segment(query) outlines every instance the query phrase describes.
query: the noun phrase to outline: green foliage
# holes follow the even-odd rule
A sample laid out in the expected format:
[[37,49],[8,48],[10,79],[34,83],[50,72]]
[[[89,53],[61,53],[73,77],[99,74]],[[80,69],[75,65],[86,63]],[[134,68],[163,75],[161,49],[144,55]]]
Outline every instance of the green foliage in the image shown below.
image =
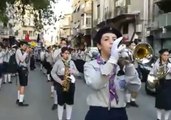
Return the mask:
[[[20,14],[21,20],[24,23],[23,19],[26,11],[24,10],[26,10],[28,5],[32,7],[33,9],[34,10],[29,12],[33,14],[35,18],[34,19],[35,27],[38,31],[39,30],[43,28],[43,24],[42,19],[49,19],[46,21],[51,21],[53,14],[53,10],[52,12],[50,3],[53,2],[55,2],[55,0],[0,0],[0,21],[1,21],[5,24],[9,23],[8,22],[8,19],[6,11],[7,7],[7,4],[5,3],[11,4],[9,5],[13,6],[13,9],[17,9],[21,11],[17,13]],[[19,6],[15,7],[14,8],[14,3],[15,5],[17,1],[18,2],[20,3]],[[32,11],[38,11],[38,13],[34,12]],[[49,24],[51,24],[51,22],[46,23]]]

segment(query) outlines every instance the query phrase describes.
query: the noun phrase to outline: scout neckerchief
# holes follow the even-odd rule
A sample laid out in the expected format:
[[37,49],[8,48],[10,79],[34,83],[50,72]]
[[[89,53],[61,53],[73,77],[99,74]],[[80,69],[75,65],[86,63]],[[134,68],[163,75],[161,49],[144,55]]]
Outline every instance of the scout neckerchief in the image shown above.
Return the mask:
[[[115,77],[116,73],[116,67],[117,67],[115,64],[112,72],[109,77],[109,106],[108,106],[110,110],[111,106],[111,103],[113,99],[115,99],[117,104],[118,104],[119,101],[118,96],[116,90],[116,88],[114,82]],[[100,56],[98,57],[97,58],[97,63],[100,65],[104,65],[106,62],[103,60],[102,59]]]

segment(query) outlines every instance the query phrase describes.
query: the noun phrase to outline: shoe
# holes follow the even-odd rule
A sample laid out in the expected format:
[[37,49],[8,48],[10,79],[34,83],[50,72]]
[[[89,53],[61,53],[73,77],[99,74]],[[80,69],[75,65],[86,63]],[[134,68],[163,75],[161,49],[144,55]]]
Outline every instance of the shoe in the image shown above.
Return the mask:
[[30,105],[28,104],[24,104],[23,102],[19,102],[19,104],[18,105],[22,107],[28,107]]
[[64,104],[64,109],[66,109],[66,104]]
[[139,106],[135,101],[131,101],[130,104],[130,106],[135,107],[139,107]]
[[16,103],[17,104],[19,104],[19,100],[17,98]]
[[126,108],[129,108],[131,106],[129,101],[128,103],[127,101]]
[[52,110],[56,110],[57,108],[57,104],[53,104],[52,109]]
[[[16,103],[17,104],[19,104],[19,100],[17,98]],[[24,100],[23,101],[24,103]]]
[[12,84],[11,80],[10,82],[7,83]]

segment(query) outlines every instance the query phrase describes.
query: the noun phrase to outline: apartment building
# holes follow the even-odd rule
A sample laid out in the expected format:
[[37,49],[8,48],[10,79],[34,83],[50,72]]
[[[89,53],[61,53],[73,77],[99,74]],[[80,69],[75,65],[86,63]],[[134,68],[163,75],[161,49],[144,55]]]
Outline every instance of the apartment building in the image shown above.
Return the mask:
[[94,27],[97,26],[96,29],[97,29],[106,25],[110,25],[121,31],[125,37],[126,38],[130,41],[130,40],[141,39],[142,41],[146,41],[146,33],[148,25],[149,19],[151,19],[151,10],[152,10],[150,5],[152,0],[94,0],[93,9],[93,19]]
[[149,36],[147,38],[148,42],[151,43],[154,49],[155,54],[158,55],[158,53],[159,49],[163,48],[167,48],[170,49],[171,43],[171,9],[170,4],[171,6],[171,1],[169,0],[153,0],[152,6],[153,8],[153,16],[151,20],[148,28],[149,34]]
[[34,27],[32,26],[23,26],[15,32],[16,39],[23,40],[24,40],[26,35],[29,34],[29,39],[32,40],[37,40],[37,37],[38,33],[36,33]]
[[63,18],[60,22],[60,32],[59,30],[60,34],[59,32],[60,36],[60,37],[65,38],[69,38],[71,35],[71,23],[70,25],[72,18],[72,14],[64,14]]
[[83,49],[85,41],[87,45],[90,46],[91,44],[91,31],[92,23],[91,25],[92,17],[92,0],[73,0],[72,6],[73,8],[72,19],[73,17],[72,22],[72,33],[73,37],[71,38],[73,38],[75,42],[74,43],[76,46],[83,45],[81,46]]

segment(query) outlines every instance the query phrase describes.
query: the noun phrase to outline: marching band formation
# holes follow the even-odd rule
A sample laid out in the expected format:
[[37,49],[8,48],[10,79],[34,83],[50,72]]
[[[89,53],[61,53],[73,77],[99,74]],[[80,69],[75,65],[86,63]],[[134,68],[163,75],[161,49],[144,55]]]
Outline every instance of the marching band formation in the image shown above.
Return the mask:
[[[82,73],[86,83],[91,89],[91,93],[87,96],[87,102],[89,109],[84,119],[87,120],[128,120],[126,108],[131,106],[136,107],[140,106],[135,102],[141,87],[141,74],[138,68],[138,62],[142,62],[146,57],[150,59],[150,55],[148,49],[141,47],[137,48],[137,44],[134,41],[124,42],[121,33],[113,27],[104,27],[99,30],[94,37],[94,40],[100,53],[92,59],[93,55],[88,53],[87,49],[79,50],[69,47],[66,39],[62,39],[60,42],[60,46],[50,46],[46,48],[42,48],[36,55],[34,52],[34,48],[29,45],[26,41],[22,41],[17,45],[12,45],[9,47],[4,47],[2,43],[0,43],[0,87],[8,82],[10,84],[13,82],[11,78],[13,76],[18,76],[19,80],[19,83],[17,91],[17,97],[16,104],[21,107],[26,107],[30,105],[25,102],[25,89],[28,84],[28,79],[29,71],[35,69],[35,56],[40,55],[40,68],[47,77],[47,82],[50,82],[51,86],[51,96],[54,100],[52,110],[57,110],[58,120],[62,120],[63,116],[63,111],[66,110],[66,120],[71,120],[72,112],[72,108],[74,104],[75,84],[77,77],[81,77]],[[157,114],[156,120],[162,120],[162,116],[164,116],[164,120],[169,120],[169,118],[171,107],[171,94],[168,93],[171,91],[171,65],[169,58],[170,51],[167,49],[163,49],[159,51],[160,55],[149,74],[157,81],[154,86],[156,90],[155,103]]]

